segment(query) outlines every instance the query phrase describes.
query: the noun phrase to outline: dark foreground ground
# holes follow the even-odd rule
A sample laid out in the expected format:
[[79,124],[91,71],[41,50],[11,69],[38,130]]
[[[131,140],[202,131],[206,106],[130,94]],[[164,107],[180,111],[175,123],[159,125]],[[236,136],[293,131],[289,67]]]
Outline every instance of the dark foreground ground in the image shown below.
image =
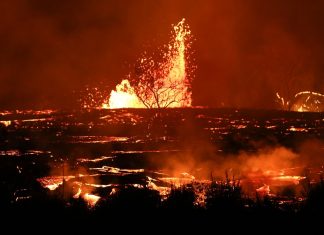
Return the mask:
[[[306,228],[310,231],[321,228],[324,211],[324,186],[321,180],[324,149],[324,114],[253,110],[205,109],[172,109],[158,112],[150,110],[122,109],[118,110],[38,111],[5,111],[0,114],[0,200],[1,214],[9,224],[16,221],[29,222],[27,227],[36,229],[41,224],[52,230],[67,226],[76,232],[99,230],[109,231],[135,230],[147,233],[185,231],[212,229],[216,233],[224,229],[226,233],[246,231],[250,233],[280,233],[279,226],[283,226],[291,232]],[[249,155],[267,163],[268,154],[260,156],[260,149],[270,150],[269,161],[276,161],[270,175],[265,174],[258,160],[258,171],[235,174],[233,169],[224,167],[228,159],[238,159],[241,166],[249,162]],[[291,154],[298,156],[287,163],[290,168],[279,169],[276,163],[287,161],[285,154]],[[256,193],[255,189],[270,184],[270,194]],[[282,176],[298,176],[298,182],[282,181]],[[267,149],[285,149],[281,153]],[[91,196],[98,198],[92,205]],[[245,169],[234,164],[241,172]],[[24,227],[11,227],[19,230]]]

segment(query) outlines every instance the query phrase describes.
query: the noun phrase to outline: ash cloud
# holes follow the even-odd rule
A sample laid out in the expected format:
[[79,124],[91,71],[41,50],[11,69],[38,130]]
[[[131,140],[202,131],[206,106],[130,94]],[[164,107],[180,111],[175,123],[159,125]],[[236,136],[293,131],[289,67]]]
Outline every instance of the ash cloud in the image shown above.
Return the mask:
[[72,91],[81,89],[85,85],[98,86],[103,83],[112,89],[129,71],[130,67],[145,49],[152,50],[168,42],[170,35],[171,25],[185,17],[196,39],[194,43],[195,58],[198,68],[193,86],[194,105],[264,108],[275,108],[275,92],[279,91],[288,98],[294,92],[308,89],[323,93],[324,86],[322,77],[324,73],[323,59],[324,51],[323,41],[324,37],[323,21],[324,1],[317,0],[311,1],[296,0],[260,2],[256,0],[205,1],[169,0],[92,1],[82,0],[59,1],[39,0],[15,0],[1,2],[0,51],[0,108],[49,107],[63,107],[75,105]]

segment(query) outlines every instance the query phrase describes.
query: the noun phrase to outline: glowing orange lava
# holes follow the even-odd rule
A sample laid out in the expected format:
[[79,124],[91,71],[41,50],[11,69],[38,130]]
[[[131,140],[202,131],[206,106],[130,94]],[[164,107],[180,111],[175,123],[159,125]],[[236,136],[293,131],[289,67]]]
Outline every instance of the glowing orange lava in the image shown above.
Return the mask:
[[[47,188],[52,191],[56,189],[62,184],[63,184],[63,176],[49,176],[45,177],[37,179],[37,181],[43,186],[41,187]],[[64,180],[66,181],[70,181],[68,180],[75,178],[75,176],[64,176]]]
[[83,197],[85,201],[87,201],[88,204],[90,204],[88,205],[92,207],[95,206],[95,205],[98,201],[100,198],[101,197],[92,194],[86,193]]
[[[116,91],[112,90],[110,95],[109,104],[108,108],[145,108],[144,104],[142,103],[136,95],[134,91],[134,88],[132,87],[127,79],[123,80],[122,81],[122,82],[116,86]],[[107,104],[103,104],[102,108],[108,107],[107,106]]]
[[295,94],[295,96],[290,100],[286,101],[284,98],[280,96],[278,92],[276,94],[277,100],[283,110],[293,111],[298,112],[323,112],[324,110],[324,96],[323,94],[311,91],[303,91]]
[[101,197],[93,194],[87,193],[82,192],[81,185],[78,189],[77,193],[72,197],[76,199],[82,197],[87,203],[90,207],[91,207],[95,206],[98,201],[100,198]]
[[0,124],[2,124],[6,127],[10,126],[12,122],[10,120],[6,120],[4,121],[0,121]]
[[295,103],[291,106],[293,111],[304,112],[322,112],[324,107],[323,108],[324,95],[316,92],[308,91],[303,91],[296,94],[295,93],[294,99]]
[[161,62],[153,60],[153,58],[146,57],[139,60],[139,69],[144,72],[139,77],[137,84],[131,85],[132,78],[123,80],[116,86],[116,90],[111,91],[108,103],[103,103],[102,108],[149,108],[184,107],[190,107],[192,102],[191,95],[189,78],[190,70],[186,60],[187,49],[191,46],[188,40],[191,33],[188,26],[185,23],[185,19],[184,19],[172,28],[173,39],[167,46],[167,51],[162,53],[163,61]]
[[270,194],[270,189],[269,185],[265,185],[261,187],[256,189],[256,193],[257,192],[259,196],[263,197]]

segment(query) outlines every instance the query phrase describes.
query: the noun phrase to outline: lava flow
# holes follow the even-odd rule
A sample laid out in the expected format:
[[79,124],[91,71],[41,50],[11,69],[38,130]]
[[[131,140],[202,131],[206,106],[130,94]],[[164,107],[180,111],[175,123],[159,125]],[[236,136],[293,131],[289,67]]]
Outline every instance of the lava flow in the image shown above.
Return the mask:
[[50,190],[56,190],[59,186],[63,184],[63,181],[67,181],[73,178],[75,178],[75,176],[48,176],[46,177],[45,177],[37,179],[37,180],[44,188],[48,188]]
[[101,197],[93,194],[88,193],[84,193],[80,186],[78,189],[77,193],[72,197],[76,199],[77,199],[81,197],[87,202],[90,207],[91,207],[95,206],[98,201],[100,198]]
[[162,61],[157,61],[153,58],[146,55],[139,60],[139,64],[136,69],[139,74],[130,75],[129,79],[122,80],[121,83],[116,86],[116,90],[111,91],[108,103],[103,103],[102,108],[151,108],[182,107],[190,107],[192,102],[190,85],[190,78],[192,71],[187,61],[188,50],[190,47],[190,38],[191,32],[184,19],[173,27],[173,37],[171,41],[166,47],[167,51],[160,51],[162,59]]

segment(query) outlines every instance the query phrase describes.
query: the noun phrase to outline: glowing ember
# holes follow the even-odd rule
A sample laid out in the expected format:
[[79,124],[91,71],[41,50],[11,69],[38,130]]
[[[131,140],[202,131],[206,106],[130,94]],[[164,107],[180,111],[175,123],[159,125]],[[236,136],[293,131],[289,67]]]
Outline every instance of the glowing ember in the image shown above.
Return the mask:
[[0,156],[21,156],[21,152],[18,150],[9,150],[3,151],[4,150],[0,151]]
[[270,191],[270,187],[269,185],[265,185],[257,189],[256,190],[257,194],[262,197],[267,196],[265,195],[269,195]]
[[100,198],[101,197],[92,194],[86,193],[83,197],[86,202],[87,200],[88,205],[92,207],[95,206],[95,205],[98,201]]
[[95,205],[100,198],[101,197],[88,193],[83,193],[81,187],[83,186],[81,185],[78,189],[77,193],[72,197],[76,199],[82,197],[88,204],[91,207],[95,206]]
[[162,199],[164,199],[163,197],[165,197],[170,194],[171,188],[169,187],[158,186],[152,181],[156,181],[156,180],[150,177],[146,177],[148,178],[147,182],[147,186],[149,189],[158,191],[159,193],[162,197]]
[[307,132],[309,131],[305,128],[297,127],[293,127],[289,128],[290,131],[297,132]]
[[0,124],[2,124],[7,127],[10,125],[11,125],[11,121],[9,120],[7,121],[0,121]]
[[[159,62],[147,57],[147,56],[139,60],[139,66],[138,70],[142,72],[133,87],[128,79],[122,80],[122,82],[116,86],[116,90],[111,91],[109,102],[109,108],[154,108],[177,107],[190,107],[192,102],[191,95],[189,78],[188,73],[190,73],[186,60],[186,52],[190,45],[187,42],[191,33],[188,26],[185,23],[185,18],[173,27],[173,38],[167,47],[167,51],[162,53],[163,61]],[[107,108],[107,103],[103,103],[102,108]],[[136,78],[130,77],[131,81]]]
[[108,108],[108,105],[104,105],[103,107],[102,103],[106,100],[106,98],[109,94],[103,85],[98,86],[100,87],[88,87],[90,86],[85,87],[85,89],[80,91],[80,97],[78,101],[79,101],[80,107],[84,108],[85,109],[91,109]]
[[79,191],[72,197],[75,198],[76,198],[76,199],[80,197],[81,193],[82,192],[81,187],[77,190]]
[[10,111],[1,111],[0,114],[0,116],[4,116],[12,114],[12,112]]
[[72,197],[76,199],[81,197],[82,198],[87,202],[90,207],[91,207],[95,206],[98,201],[100,198],[99,196],[86,192],[84,192],[84,188],[82,188],[82,183],[77,183],[79,186],[77,193]]

